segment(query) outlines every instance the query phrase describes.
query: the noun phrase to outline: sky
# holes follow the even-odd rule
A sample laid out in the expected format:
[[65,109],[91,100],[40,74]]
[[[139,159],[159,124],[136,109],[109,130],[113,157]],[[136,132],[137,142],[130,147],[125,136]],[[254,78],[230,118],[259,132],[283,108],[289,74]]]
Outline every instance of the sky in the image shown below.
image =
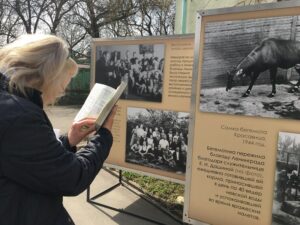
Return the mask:
[[283,138],[287,137],[285,136],[289,136],[294,139],[295,139],[295,143],[298,144],[300,143],[300,134],[293,133],[283,132],[279,132],[279,136]]

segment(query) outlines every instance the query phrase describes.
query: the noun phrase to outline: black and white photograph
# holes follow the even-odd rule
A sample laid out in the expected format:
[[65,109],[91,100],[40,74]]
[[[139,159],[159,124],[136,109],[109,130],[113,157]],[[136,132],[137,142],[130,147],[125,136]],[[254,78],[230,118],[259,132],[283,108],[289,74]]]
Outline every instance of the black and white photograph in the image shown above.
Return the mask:
[[273,202],[272,221],[272,225],[300,225],[300,179],[299,175],[300,169],[300,134],[292,133],[280,132],[278,139],[278,146],[276,166],[275,176],[274,197]]
[[95,82],[98,83],[105,84],[114,88],[117,88],[119,84],[123,81],[127,83],[127,88],[121,98],[131,100],[138,100],[156,102],[162,102],[164,63],[164,56],[165,48],[164,44],[141,44],[137,45],[104,45],[96,47],[96,57]]
[[167,171],[173,172],[184,175],[186,167],[186,159],[187,153],[188,135],[189,113],[181,112],[157,110],[142,108],[132,108],[127,108],[127,120],[126,143],[126,156],[125,161],[127,162]]
[[300,16],[283,16],[281,17],[273,17],[253,19],[215,22],[209,22],[205,24],[203,55],[200,100],[199,111],[205,112],[277,118],[300,119],[300,41]]

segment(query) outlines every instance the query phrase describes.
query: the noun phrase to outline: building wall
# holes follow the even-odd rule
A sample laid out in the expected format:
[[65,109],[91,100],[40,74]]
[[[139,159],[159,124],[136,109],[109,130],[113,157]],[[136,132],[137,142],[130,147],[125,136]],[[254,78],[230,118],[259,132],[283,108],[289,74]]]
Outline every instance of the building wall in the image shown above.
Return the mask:
[[230,7],[239,6],[250,5],[254,4],[263,3],[277,2],[277,0],[176,0],[176,6],[175,29],[175,33],[177,34],[190,33],[194,33],[195,29],[195,20],[197,11],[202,10],[218,8]]

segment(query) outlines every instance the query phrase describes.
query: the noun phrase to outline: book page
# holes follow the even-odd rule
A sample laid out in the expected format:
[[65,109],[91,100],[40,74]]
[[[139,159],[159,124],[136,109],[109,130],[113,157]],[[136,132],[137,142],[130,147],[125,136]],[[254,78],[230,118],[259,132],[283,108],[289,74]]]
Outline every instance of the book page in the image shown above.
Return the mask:
[[97,129],[99,129],[112,109],[113,107],[116,103],[125,89],[127,85],[125,82],[121,82],[121,83],[113,94],[110,98],[110,99],[106,101],[106,102],[103,106],[102,104],[102,108],[98,116],[96,123]]
[[88,117],[97,118],[99,114],[103,109],[107,103],[111,98],[114,94],[116,90],[115,89],[105,85],[96,83],[90,93],[88,97],[83,105],[81,109],[75,118],[74,121],[78,121]]

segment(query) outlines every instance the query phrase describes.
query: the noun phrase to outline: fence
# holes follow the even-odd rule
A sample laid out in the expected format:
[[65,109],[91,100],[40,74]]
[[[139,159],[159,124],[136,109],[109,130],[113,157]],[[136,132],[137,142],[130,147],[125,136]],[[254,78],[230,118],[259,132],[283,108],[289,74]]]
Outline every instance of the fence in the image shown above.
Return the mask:
[[[285,39],[300,40],[300,33],[298,32],[300,28],[300,16],[285,16],[283,17],[277,17],[230,21],[213,22],[205,24],[205,30],[203,55],[202,78],[202,86],[206,88],[221,87],[226,83],[226,73],[234,67],[238,65],[242,59],[248,55],[263,39],[270,37]],[[287,80],[296,79],[299,77],[295,71],[289,72],[283,69],[278,69],[278,82],[286,82]],[[265,83],[269,84],[270,80],[268,72],[264,72],[258,79],[257,83],[263,84]]]
[[79,65],[79,71],[77,75],[73,78],[72,79],[67,88],[66,91],[65,95],[59,100],[58,104],[61,105],[82,105],[85,100],[90,90],[90,66],[88,65]]

